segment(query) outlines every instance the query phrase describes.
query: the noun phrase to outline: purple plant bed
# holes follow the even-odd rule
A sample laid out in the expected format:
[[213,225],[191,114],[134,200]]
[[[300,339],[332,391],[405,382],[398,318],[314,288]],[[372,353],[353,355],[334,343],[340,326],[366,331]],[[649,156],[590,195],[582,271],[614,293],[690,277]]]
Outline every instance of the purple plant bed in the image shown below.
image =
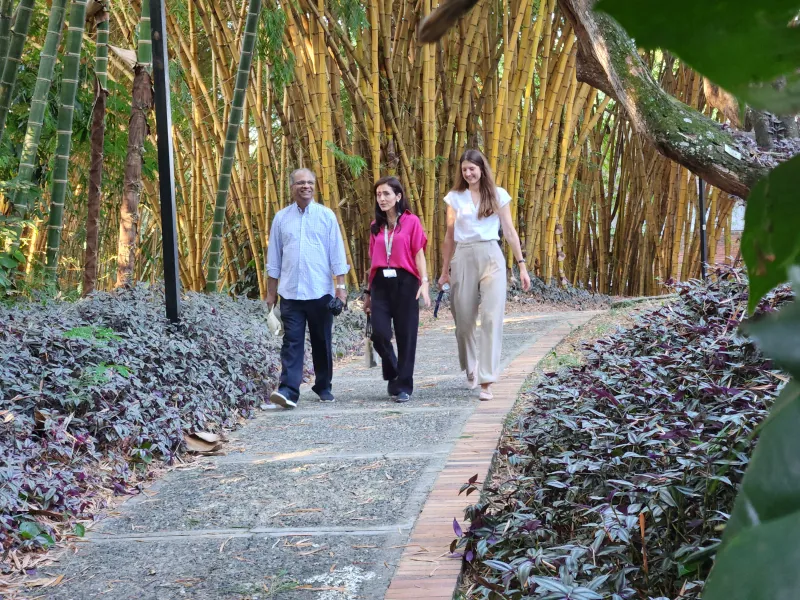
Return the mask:
[[[186,294],[181,324],[175,328],[163,317],[163,291],[142,285],[129,290],[98,294],[74,303],[52,301],[0,307],[0,509],[0,573],[16,570],[9,553],[42,552],[70,535],[84,533],[78,521],[91,519],[110,496],[134,493],[157,467],[172,464],[184,449],[183,432],[230,430],[242,424],[269,395],[280,372],[280,339],[269,334],[264,303],[216,295]],[[337,318],[334,330],[334,354],[340,357],[351,353],[362,344],[363,314],[350,311]]]
[[[678,299],[641,315],[633,325],[585,347],[586,365],[547,374],[523,395],[524,409],[507,442],[499,451],[510,470],[497,468],[479,503],[466,510],[472,526],[453,545],[464,555],[474,595],[468,597],[539,598],[699,598],[721,534],[755,443],[755,433],[786,378],[737,331],[747,305],[747,284],[741,272],[720,268],[709,285],[693,282],[675,285]],[[782,287],[760,303],[759,311],[771,311],[791,298],[789,287]]]

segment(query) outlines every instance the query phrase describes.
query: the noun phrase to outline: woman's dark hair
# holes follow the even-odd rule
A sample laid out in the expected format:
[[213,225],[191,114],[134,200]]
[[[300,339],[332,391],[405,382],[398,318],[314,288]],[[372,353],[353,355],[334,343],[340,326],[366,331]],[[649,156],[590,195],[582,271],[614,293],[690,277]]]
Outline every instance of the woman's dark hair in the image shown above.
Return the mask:
[[467,190],[469,186],[465,179],[464,181],[461,165],[465,162],[469,162],[478,166],[481,171],[481,178],[479,184],[481,197],[478,209],[478,218],[484,218],[488,217],[498,211],[497,192],[493,174],[486,157],[479,151],[474,149],[469,149],[464,152],[459,160],[459,165],[456,178],[456,183],[453,190],[461,192]]
[[388,185],[400,198],[396,205],[397,221],[397,228],[399,229],[401,215],[410,210],[410,206],[407,199],[405,191],[400,181],[395,176],[387,176],[376,181],[373,187],[373,196],[375,199],[375,221],[371,226],[370,230],[373,235],[377,235],[383,227],[388,226],[388,220],[385,212],[380,207],[377,201],[377,188],[383,185]]

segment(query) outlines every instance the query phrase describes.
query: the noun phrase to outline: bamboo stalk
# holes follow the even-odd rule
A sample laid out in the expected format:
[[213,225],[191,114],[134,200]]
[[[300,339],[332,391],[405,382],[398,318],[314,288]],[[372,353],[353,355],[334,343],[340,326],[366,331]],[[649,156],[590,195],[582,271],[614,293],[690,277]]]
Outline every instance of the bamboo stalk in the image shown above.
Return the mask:
[[[223,227],[234,160],[235,147],[242,121],[246,92],[248,85],[257,32],[257,27],[261,9],[261,0],[250,0],[245,31],[242,41],[239,66],[227,130],[224,153],[221,164],[210,246],[206,289],[210,292],[217,292],[220,264],[220,246],[222,241]],[[258,270],[261,269],[260,261],[256,261]]]
[[64,57],[64,65],[57,128],[57,140],[48,228],[46,265],[47,277],[52,281],[56,280],[63,225],[64,207],[67,190],[75,100],[77,93],[81,51],[87,4],[87,0],[72,0],[70,6],[69,26]]
[[373,118],[373,129],[371,133],[370,142],[372,153],[372,172],[373,180],[377,181],[381,175],[380,162],[380,149],[381,121],[379,117],[379,97],[380,91],[379,86],[380,82],[379,59],[379,17],[378,0],[371,0],[369,5],[371,41],[371,103]]
[[[47,97],[52,85],[53,74],[56,61],[56,53],[60,42],[66,14],[66,0],[54,0],[50,10],[47,33],[40,57],[40,62],[36,82],[30,107],[30,113],[20,159],[18,178],[21,184],[27,184],[31,182],[36,165],[36,161],[47,104]],[[16,215],[22,218],[27,218],[31,205],[29,194],[17,191],[13,196],[12,202]]]
[[[552,253],[558,233],[556,229],[563,229],[559,217],[561,210],[560,205],[565,175],[566,161],[572,134],[571,125],[575,94],[578,86],[577,80],[569,81],[569,89],[565,106],[564,126],[562,127],[560,157],[557,169],[555,190],[553,203],[550,208],[547,225],[547,237],[545,245],[547,272],[551,272],[551,264],[557,257],[559,265],[563,264],[563,252]],[[559,279],[564,279],[562,271]]]
[[13,28],[8,45],[8,53],[2,55],[2,62],[3,68],[0,79],[0,139],[5,129],[5,123],[9,110],[17,76],[20,70],[21,59],[25,42],[27,38],[31,20],[34,10],[35,0],[21,0],[16,9],[15,14]]
[[[299,164],[315,169],[320,183],[320,200],[335,209],[356,281],[368,266],[365,248],[372,203],[370,182],[384,170],[401,176],[413,207],[428,228],[430,272],[435,272],[445,224],[440,196],[449,186],[460,152],[468,146],[483,147],[493,163],[498,180],[516,200],[510,207],[533,272],[610,293],[655,293],[672,272],[686,276],[696,271],[699,245],[692,231],[694,203],[687,187],[681,197],[681,173],[636,136],[612,99],[575,82],[575,38],[554,1],[511,0],[478,6],[436,46],[418,45],[414,32],[418,21],[435,3],[370,0],[362,14],[370,28],[369,36],[340,3],[300,0],[299,4],[266,3],[270,13],[260,34],[269,38],[267,54],[260,55],[241,104],[249,127],[239,129],[233,144],[235,167],[231,171],[220,252],[219,282],[232,287],[252,260],[262,269],[258,292],[263,293],[263,262],[271,216],[289,202],[285,175]],[[179,68],[174,83],[175,123],[181,276],[188,288],[204,289],[203,264],[210,251],[215,203],[235,87],[238,41],[246,28],[248,3],[198,1],[170,13],[168,23]],[[157,246],[158,200],[153,181],[144,180],[140,218],[141,260],[133,270],[138,277],[157,278],[161,256]],[[706,111],[700,79],[689,67],[652,53],[647,62],[667,92]],[[64,212],[64,264],[80,260],[83,221],[70,209]],[[709,245],[728,236],[726,197],[709,190]],[[114,215],[101,225],[103,256],[98,259],[98,286],[114,270],[113,239],[120,220]],[[109,5],[118,39],[132,40],[139,3]],[[67,180],[75,196],[89,160],[80,153]],[[338,161],[333,146],[349,156],[363,158],[366,168],[359,177]],[[130,79],[119,59],[111,57],[108,76],[117,82]],[[62,285],[78,284],[78,270],[63,269]],[[22,236],[41,246],[42,238],[32,226]],[[2,4],[0,0],[0,41],[2,45]]]

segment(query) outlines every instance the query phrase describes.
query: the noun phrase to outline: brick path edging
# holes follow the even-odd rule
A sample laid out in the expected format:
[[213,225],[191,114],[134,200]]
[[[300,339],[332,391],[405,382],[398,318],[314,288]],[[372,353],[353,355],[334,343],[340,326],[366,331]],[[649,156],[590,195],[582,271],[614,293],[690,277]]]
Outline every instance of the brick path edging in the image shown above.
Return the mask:
[[383,600],[451,600],[458,586],[462,563],[461,558],[449,558],[449,546],[455,536],[452,526],[455,517],[466,531],[470,524],[463,522],[464,510],[477,499],[457,495],[461,485],[476,473],[482,482],[489,471],[506,416],[514,406],[522,386],[539,361],[567,335],[575,328],[583,325],[599,312],[592,311],[575,315],[556,325],[525,350],[504,370],[500,381],[491,387],[495,398],[489,402],[481,402],[467,421],[461,435],[423,506]]

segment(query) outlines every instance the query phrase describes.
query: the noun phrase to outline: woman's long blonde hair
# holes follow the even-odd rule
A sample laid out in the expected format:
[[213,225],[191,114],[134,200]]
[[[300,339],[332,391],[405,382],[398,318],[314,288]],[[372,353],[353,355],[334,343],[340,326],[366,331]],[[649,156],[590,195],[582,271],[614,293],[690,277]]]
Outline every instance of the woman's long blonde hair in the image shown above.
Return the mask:
[[469,186],[463,176],[461,167],[464,162],[470,162],[478,166],[481,171],[481,178],[479,184],[481,197],[478,209],[478,218],[485,218],[497,213],[498,206],[495,181],[490,167],[486,158],[480,151],[473,149],[469,149],[464,152],[459,160],[459,166],[456,179],[456,183],[453,190],[459,192],[467,190]]

